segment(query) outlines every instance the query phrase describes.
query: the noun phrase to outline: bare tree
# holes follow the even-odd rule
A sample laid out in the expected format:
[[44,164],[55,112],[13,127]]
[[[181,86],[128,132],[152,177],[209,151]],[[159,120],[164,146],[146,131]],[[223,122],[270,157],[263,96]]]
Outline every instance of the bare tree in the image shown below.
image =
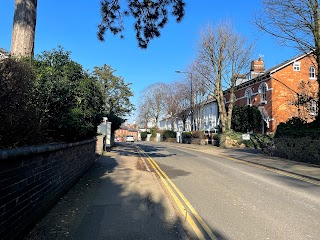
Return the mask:
[[[253,46],[249,44],[247,40],[239,34],[235,32],[230,22],[227,21],[219,24],[213,29],[209,24],[203,31],[198,46],[198,55],[196,61],[196,70],[205,80],[204,82],[210,92],[214,95],[217,100],[219,111],[222,132],[223,132],[231,127],[231,120],[234,101],[234,91],[237,75],[249,67]],[[226,109],[224,98],[224,92],[223,88],[226,88],[229,92],[229,99],[228,112]]]
[[302,119],[307,121],[314,118],[315,117],[311,111],[312,106],[312,102],[316,99],[317,91],[310,81],[307,81],[301,80],[298,86],[298,98],[295,97],[297,96],[293,96],[288,101],[290,105],[294,105],[298,110],[298,117]]
[[[313,51],[316,59],[316,65],[318,71],[320,68],[320,27],[319,0],[262,0],[263,8],[262,10],[257,12],[253,20],[256,26],[260,29],[277,38],[282,46],[283,45],[293,47],[305,53]],[[318,105],[319,107],[320,95],[320,88],[318,88]],[[317,82],[320,87],[320,77],[317,73]]]
[[145,127],[146,130],[148,128],[148,124],[152,119],[150,111],[150,107],[148,103],[149,102],[141,102],[138,107],[138,121],[139,125],[141,125]]
[[190,115],[191,111],[190,98],[190,82],[186,81],[180,81],[176,83],[177,91],[177,93],[179,97],[177,108],[177,114],[176,114],[178,119],[182,120],[183,124],[183,131],[185,131],[186,127],[186,121]]
[[180,94],[179,89],[179,84],[178,82],[174,82],[167,85],[166,84],[164,100],[165,106],[165,110],[170,117],[171,119],[171,130],[174,130],[174,125],[175,119],[178,113],[179,109]]
[[155,127],[158,128],[158,123],[160,116],[164,113],[165,109],[165,105],[164,102],[166,85],[163,83],[154,83],[156,84],[149,85],[143,92],[142,101],[146,103],[148,103],[150,113],[152,118],[155,122]]
[[190,68],[189,72],[193,74],[188,75],[189,77],[192,76],[192,82],[193,88],[192,86],[193,92],[193,97],[194,103],[193,110],[195,114],[194,118],[195,126],[194,130],[201,130],[202,128],[202,123],[203,113],[205,101],[208,97],[209,92],[205,82],[206,79],[196,70],[200,68],[197,65],[197,61],[195,61],[190,65],[189,70]]

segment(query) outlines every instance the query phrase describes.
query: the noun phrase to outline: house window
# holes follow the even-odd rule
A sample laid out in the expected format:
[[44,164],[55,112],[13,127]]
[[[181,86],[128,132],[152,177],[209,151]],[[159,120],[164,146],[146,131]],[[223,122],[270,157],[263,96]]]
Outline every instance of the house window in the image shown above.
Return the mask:
[[248,88],[247,90],[246,88],[245,95],[247,99],[247,105],[251,105],[252,97],[252,92],[251,88]]
[[309,78],[312,79],[316,79],[315,68],[316,67],[311,66],[309,69]]
[[266,93],[268,88],[266,83],[261,83],[259,87],[258,92],[260,93],[261,101],[262,103],[266,103]]
[[300,71],[300,62],[294,62],[293,65],[293,70],[296,71]]
[[317,102],[315,100],[311,100],[310,105],[310,115],[316,115],[317,113]]

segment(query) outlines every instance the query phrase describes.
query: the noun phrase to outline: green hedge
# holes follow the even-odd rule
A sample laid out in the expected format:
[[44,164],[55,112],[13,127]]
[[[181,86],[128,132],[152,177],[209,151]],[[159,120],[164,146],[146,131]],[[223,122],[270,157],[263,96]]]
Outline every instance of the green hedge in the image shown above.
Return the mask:
[[141,132],[141,140],[144,141],[146,140],[147,136],[147,134],[151,134],[148,132]]
[[103,86],[83,69],[81,65],[71,60],[70,53],[61,48],[50,51],[46,51],[35,57],[35,59],[27,61],[10,58],[0,62],[0,117],[1,121],[0,126],[0,149],[42,144],[52,142],[68,142],[79,141],[92,138],[97,134],[97,125],[102,121],[104,103]]
[[275,138],[285,138],[289,137],[294,138],[300,138],[309,137],[316,140],[320,140],[320,120],[317,120],[313,122],[309,123],[303,120],[296,117],[290,119],[285,123],[280,123],[277,127],[275,135]]
[[22,146],[30,144],[36,144],[41,141],[42,136],[39,121],[40,114],[35,104],[34,97],[34,85],[35,75],[32,70],[32,66],[30,62],[23,60],[19,61],[15,59],[9,58],[0,62],[0,140],[0,148],[10,148]]
[[195,138],[204,139],[205,137],[204,131],[193,131],[192,133],[192,137]]
[[163,141],[164,141],[170,138],[176,138],[176,132],[175,132],[171,130],[164,130],[162,133],[163,137]]
[[249,131],[253,131],[258,132],[261,130],[261,125],[262,117],[260,112],[256,106],[239,106],[235,105],[233,108],[232,117],[231,127],[234,131],[239,132],[245,133]]
[[182,138],[186,139],[187,138],[192,138],[192,132],[182,132]]

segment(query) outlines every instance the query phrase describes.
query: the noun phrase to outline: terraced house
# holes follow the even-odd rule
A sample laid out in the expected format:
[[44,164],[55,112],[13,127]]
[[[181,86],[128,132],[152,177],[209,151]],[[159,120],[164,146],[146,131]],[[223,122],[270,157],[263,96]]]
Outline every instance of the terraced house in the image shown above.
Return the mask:
[[[263,119],[262,124],[262,132],[270,133],[275,132],[276,128],[279,123],[284,122],[293,117],[299,117],[307,120],[308,122],[313,121],[318,113],[317,98],[317,92],[318,88],[316,62],[314,56],[311,52],[293,58],[267,70],[265,70],[264,62],[262,58],[252,61],[250,72],[246,74],[238,75],[236,80],[235,97],[235,105],[250,105],[257,106],[262,114]],[[227,105],[230,101],[229,96],[229,92],[225,90],[225,100]]]

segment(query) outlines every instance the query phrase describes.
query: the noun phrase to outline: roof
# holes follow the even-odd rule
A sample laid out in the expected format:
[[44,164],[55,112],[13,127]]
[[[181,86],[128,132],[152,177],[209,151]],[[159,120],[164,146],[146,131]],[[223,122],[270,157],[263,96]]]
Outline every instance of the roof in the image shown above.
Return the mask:
[[267,78],[272,74],[293,63],[308,55],[309,55],[314,51],[310,51],[307,53],[305,53],[292,58],[281,63],[267,70],[262,74],[255,77],[250,80],[244,82],[238,85],[237,84],[237,88],[240,88],[247,85],[251,85],[252,83],[253,82]]
[[0,48],[0,60],[2,60],[9,57],[10,55],[10,53],[4,49],[2,48]]
[[128,128],[128,131],[133,132],[138,132],[138,130],[134,128]]

